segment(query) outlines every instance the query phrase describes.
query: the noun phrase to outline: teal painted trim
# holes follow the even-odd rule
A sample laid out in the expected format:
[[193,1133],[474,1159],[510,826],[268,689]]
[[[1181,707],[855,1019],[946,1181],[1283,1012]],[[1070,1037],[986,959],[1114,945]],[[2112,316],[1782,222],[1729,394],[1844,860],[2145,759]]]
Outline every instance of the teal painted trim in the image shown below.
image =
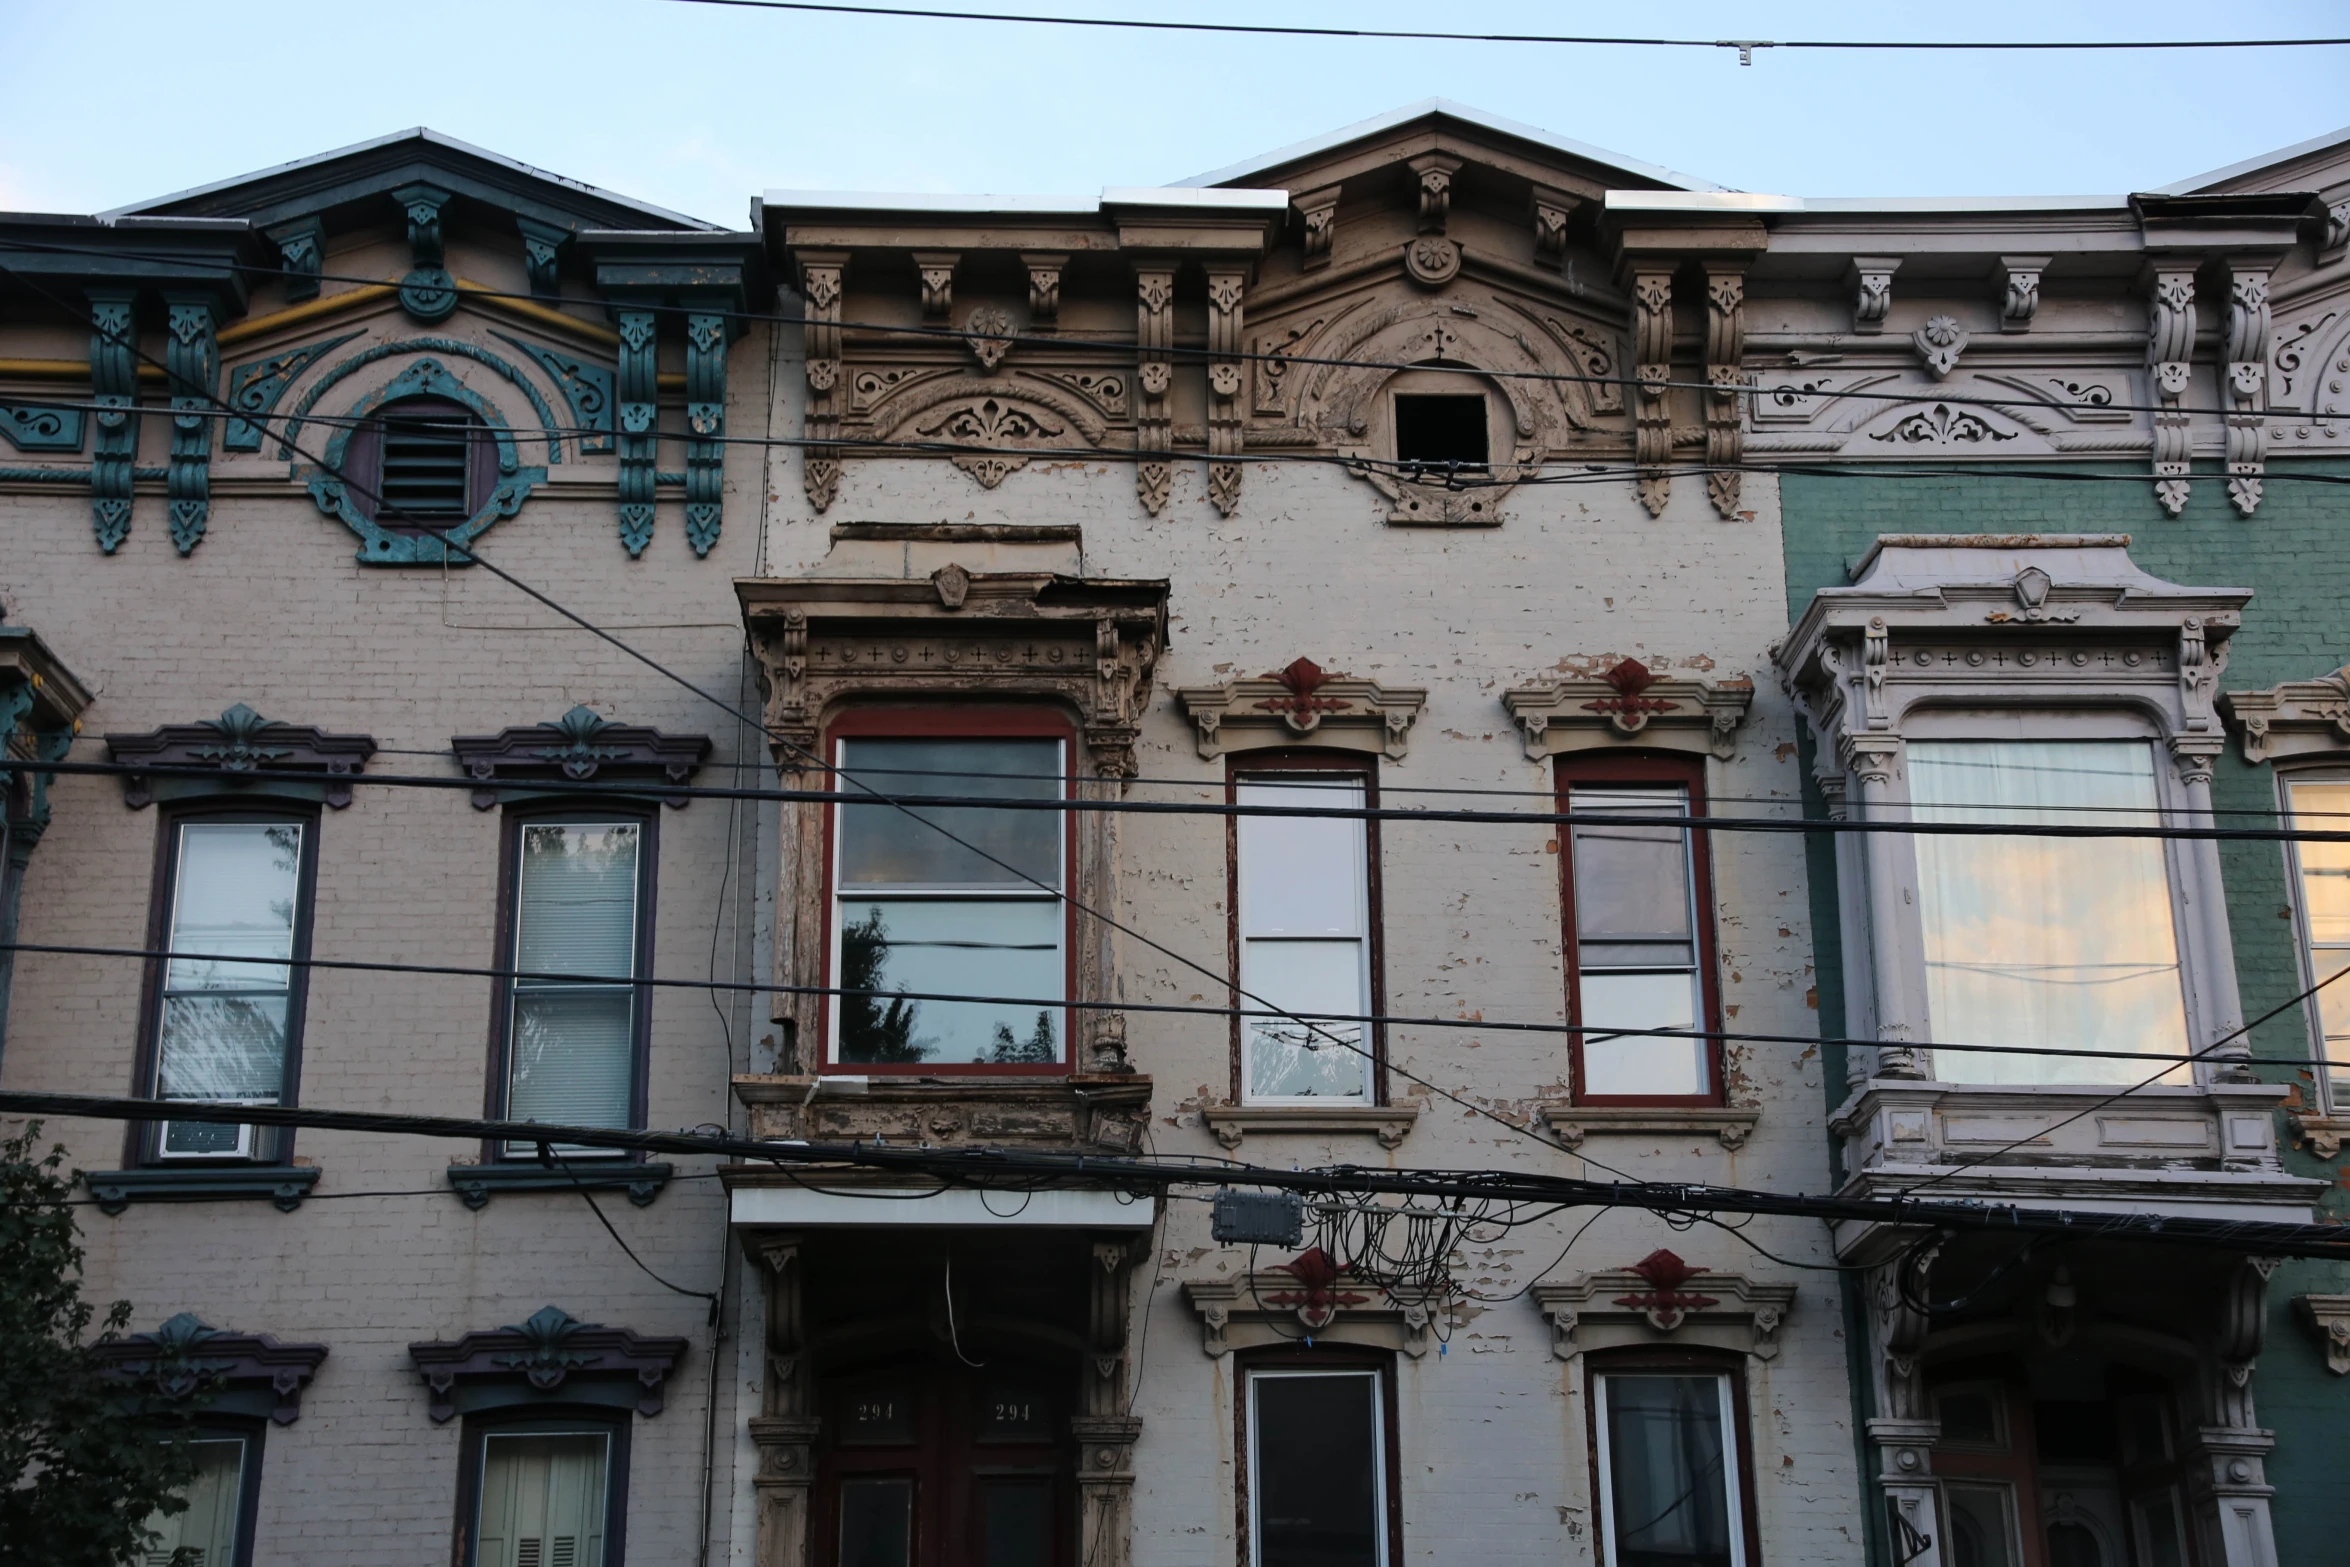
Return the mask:
[[565,1169],[552,1169],[533,1163],[493,1163],[447,1166],[445,1179],[467,1208],[478,1210],[487,1206],[493,1195],[521,1192],[548,1192],[569,1193],[578,1190],[624,1190],[634,1206],[648,1207],[673,1177],[674,1167],[668,1163],[617,1164],[577,1159]]
[[286,301],[299,303],[316,297],[319,293],[325,246],[325,232],[322,220],[313,216],[274,226],[264,231],[279,249],[283,268],[282,279]]
[[686,456],[686,531],[688,541],[697,557],[705,557],[717,542],[721,531],[728,318],[724,315],[694,313],[687,316],[687,421],[690,434]]
[[264,443],[263,419],[272,414],[287,388],[322,356],[361,335],[355,331],[267,358],[234,367],[230,373],[229,406],[254,418],[234,418],[226,422],[222,442],[223,450],[260,452]]
[[206,533],[209,516],[209,475],[219,370],[213,306],[210,296],[167,296],[166,377],[171,390],[172,430],[167,473],[168,519],[172,543],[182,556],[190,554]]
[[84,442],[85,410],[57,408],[29,402],[0,402],[0,436],[19,452],[40,453],[46,452],[79,453]]
[[[10,467],[0,467],[0,482],[55,483],[89,484],[93,482],[93,469],[81,467]],[[161,468],[137,468],[132,470],[134,479],[141,481],[159,481],[166,478],[168,470]]]
[[657,456],[657,343],[655,317],[651,310],[622,308],[615,311],[621,341],[618,362],[619,525],[621,540],[631,558],[640,557],[650,542],[654,525],[655,464]]
[[344,454],[356,425],[341,426],[327,444],[325,468],[311,470],[307,485],[315,504],[327,515],[338,518],[362,539],[358,560],[370,565],[464,564],[463,554],[452,554],[444,547],[443,537],[464,546],[501,519],[515,514],[536,485],[545,482],[546,468],[520,466],[514,433],[488,402],[466,387],[432,358],[417,359],[392,381],[364,399],[350,412],[358,421],[385,404],[407,396],[426,394],[453,400],[472,410],[487,425],[498,447],[500,480],[483,507],[462,525],[432,536],[390,533],[357,509],[340,474]]
[[289,462],[298,456],[294,448],[302,424],[325,393],[350,374],[386,358],[413,353],[437,353],[473,359],[498,373],[523,393],[540,420],[545,444],[545,459],[549,466],[561,463],[561,437],[550,405],[515,365],[492,352],[466,341],[437,337],[421,337],[376,345],[337,364],[303,396],[285,427],[278,455]]
[[530,289],[534,296],[551,299],[559,295],[559,268],[561,253],[573,237],[569,229],[517,215],[516,224],[523,241]]
[[495,330],[492,335],[528,354],[554,380],[570,407],[579,454],[608,453],[614,449],[613,422],[614,371]]
[[137,444],[134,293],[102,290],[88,293],[92,324],[91,371],[97,430],[91,481],[94,532],[100,548],[107,555],[115,552],[129,532],[133,510],[133,466]]
[[405,211],[413,265],[400,284],[398,297],[403,309],[420,322],[435,323],[452,314],[458,301],[454,281],[446,269],[441,213],[453,193],[436,185],[421,182],[398,187],[391,193]]
[[117,1216],[135,1202],[170,1202],[267,1199],[282,1212],[294,1213],[318,1182],[322,1171],[312,1166],[252,1166],[235,1168],[170,1167],[83,1173],[82,1178],[102,1212]]

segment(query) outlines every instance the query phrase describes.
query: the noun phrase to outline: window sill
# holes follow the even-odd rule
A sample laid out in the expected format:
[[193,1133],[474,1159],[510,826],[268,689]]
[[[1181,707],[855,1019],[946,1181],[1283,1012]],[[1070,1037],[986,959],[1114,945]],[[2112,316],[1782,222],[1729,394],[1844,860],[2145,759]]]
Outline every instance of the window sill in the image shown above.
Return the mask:
[[1760,1111],[1752,1108],[1691,1106],[1580,1106],[1561,1101],[1542,1104],[1541,1117],[1568,1149],[1579,1148],[1588,1135],[1676,1133],[1711,1134],[1729,1151],[1736,1152],[1745,1144],[1760,1117]]
[[446,1178],[460,1200],[470,1209],[483,1209],[494,1195],[516,1192],[625,1190],[632,1205],[649,1206],[674,1175],[671,1163],[635,1163],[617,1164],[574,1160],[568,1173],[561,1167],[551,1169],[534,1163],[453,1164],[446,1169]]
[[1421,1112],[1420,1105],[1381,1105],[1215,1106],[1202,1109],[1201,1119],[1225,1149],[1238,1149],[1248,1131],[1365,1134],[1375,1135],[1382,1148],[1395,1150],[1412,1130]]
[[2288,1118],[2298,1138],[2311,1153],[2320,1158],[2331,1159],[2339,1156],[2345,1138],[2350,1136],[2350,1116],[2331,1116],[2295,1113]]
[[284,1213],[296,1210],[320,1179],[321,1171],[315,1166],[246,1166],[233,1168],[194,1168],[164,1167],[84,1173],[83,1180],[103,1212],[117,1216],[133,1202],[160,1202],[266,1199]]

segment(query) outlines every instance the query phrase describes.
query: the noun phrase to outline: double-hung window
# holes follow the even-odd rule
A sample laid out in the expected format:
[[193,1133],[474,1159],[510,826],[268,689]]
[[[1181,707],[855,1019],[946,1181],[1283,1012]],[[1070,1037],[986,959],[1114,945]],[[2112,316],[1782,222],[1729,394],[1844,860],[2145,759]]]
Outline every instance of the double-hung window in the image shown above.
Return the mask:
[[1577,1102],[1715,1101],[1719,1098],[1718,1050],[1699,1034],[1715,1026],[1710,893],[1702,842],[1676,821],[1702,812],[1702,764],[1663,758],[1647,761],[1609,757],[1585,766],[1561,763],[1559,796],[1572,821],[1564,834],[1569,974]]
[[[305,973],[290,961],[307,956],[315,818],[190,815],[167,819],[160,920],[170,956],[162,962],[154,1015],[151,1078],[152,1096],[168,1101],[262,1105],[292,1103]],[[252,1126],[167,1119],[152,1132],[151,1155],[165,1161],[269,1160],[280,1157],[281,1137]]]
[[[2350,843],[2298,842],[2290,846],[2299,887],[2297,903],[2306,963],[2303,986],[2318,986],[2350,966]],[[2332,1113],[2339,1115],[2350,1109],[2350,977],[2319,988],[2311,999],[2316,1035],[2321,1040]],[[2284,784],[2290,825],[2296,831],[2341,831],[2350,827],[2350,781],[2339,777],[2288,778]]]
[[180,1495],[187,1505],[177,1513],[158,1512],[146,1520],[147,1544],[132,1560],[139,1567],[242,1567],[249,1560],[260,1441],[258,1435],[205,1431],[188,1442],[188,1452],[194,1463],[194,1475]]
[[1389,1567],[1393,1524],[1390,1508],[1392,1438],[1383,1372],[1375,1367],[1336,1369],[1257,1369],[1246,1374],[1249,1567]]
[[1708,1369],[1594,1370],[1593,1414],[1603,1556],[1606,1567],[1745,1567],[1747,1560],[1738,1391],[1730,1374]]
[[[1063,809],[995,806],[988,801],[1056,802],[1068,795],[1068,729],[1047,714],[957,716],[874,713],[853,715],[834,727],[835,789],[858,798],[832,808],[830,982],[842,992],[832,999],[826,1066],[847,1071],[957,1067],[1063,1070],[1068,1059],[1069,911],[1064,898],[1074,830]],[[963,804],[898,806],[878,797],[953,797]]]
[[[2161,826],[2157,752],[2149,739],[1917,739],[1908,743],[1908,793],[1916,821],[2013,825],[2025,835],[1916,835],[1914,839],[1929,1018],[1936,1040],[2182,1056],[2188,1049],[2179,949],[2166,844],[2157,838],[2033,836],[2030,828]],[[1936,1056],[1936,1076],[1949,1081],[2003,1084],[2137,1082],[2148,1074],[2141,1063],[2088,1056],[2035,1056],[1946,1051]]]
[[[1240,814],[1233,819],[1235,940],[1240,994],[1240,1072],[1244,1103],[1370,1101],[1375,1093],[1376,1032],[1360,1019],[1376,1013],[1374,838],[1369,820],[1359,816],[1296,817]],[[1243,807],[1364,809],[1372,800],[1373,778],[1365,771],[1304,764],[1252,765],[1232,776],[1232,799]]]
[[[509,948],[515,977],[506,983],[501,1017],[504,1042],[503,1114],[507,1119],[622,1129],[640,1124],[647,999],[641,981],[650,970],[649,910],[654,823],[650,817],[599,814],[554,818],[523,816],[509,824]],[[532,1145],[516,1144],[508,1152],[527,1155]]]
[[600,1567],[619,1558],[611,1538],[616,1515],[614,1449],[619,1428],[590,1426],[566,1428],[559,1422],[532,1422],[512,1428],[480,1431],[472,1490],[468,1567]]

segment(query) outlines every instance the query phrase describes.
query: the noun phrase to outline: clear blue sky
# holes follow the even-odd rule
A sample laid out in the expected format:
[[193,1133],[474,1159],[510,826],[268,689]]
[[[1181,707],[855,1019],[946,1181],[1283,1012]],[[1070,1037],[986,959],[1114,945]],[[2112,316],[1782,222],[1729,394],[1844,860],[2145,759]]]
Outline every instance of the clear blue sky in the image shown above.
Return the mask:
[[[1746,69],[1727,51],[1280,40],[750,12],[657,0],[379,0],[363,6],[278,0],[0,0],[0,208],[90,211],[170,192],[418,124],[648,201],[740,226],[751,194],[768,187],[1090,194],[1102,186],[1177,180],[1428,96],[1444,96],[1735,188],[1809,195],[2108,193],[2150,187],[2329,131],[2350,119],[2350,50],[2015,56],[1764,52]],[[1703,37],[2165,37],[2350,34],[2350,4],[2271,0],[1953,6],[1749,3],[1630,4],[1256,0],[992,0],[984,9],[1492,31],[1628,32]]]

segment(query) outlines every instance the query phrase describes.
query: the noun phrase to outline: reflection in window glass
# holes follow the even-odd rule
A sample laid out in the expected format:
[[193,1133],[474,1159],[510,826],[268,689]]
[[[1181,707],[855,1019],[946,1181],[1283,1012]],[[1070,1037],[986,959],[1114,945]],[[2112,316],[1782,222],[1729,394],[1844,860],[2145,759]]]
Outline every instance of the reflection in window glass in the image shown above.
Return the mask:
[[1615,1567],[1743,1567],[1743,1531],[1736,1491],[1736,1450],[1731,1444],[1730,1392],[1726,1378],[1716,1375],[1608,1374],[1599,1378],[1602,1485],[1608,1561]]
[[[2182,986],[2164,844],[2160,840],[1919,835],[1915,838],[1931,1032],[1952,1042],[2045,1045],[2077,1049],[2182,1054],[2187,1050]],[[2034,825],[2160,825],[2153,746],[2143,741],[1918,742],[1909,745],[1909,787],[1916,820]],[[1937,1074],[1947,1080],[1984,1083],[2137,1082],[2146,1071],[2129,1061],[1948,1052],[1937,1059]]]
[[[2293,845],[2301,889],[2301,914],[2308,955],[2307,984],[2318,984],[2350,965],[2350,843],[2303,842]],[[2315,1001],[2336,1110],[2350,1103],[2350,978],[2318,990]],[[2293,782],[2287,792],[2295,829],[2340,831],[2350,827],[2350,782]]]
[[[1367,1027],[1348,1018],[1370,1013],[1366,823],[1361,818],[1290,818],[1237,816],[1241,988],[1297,1018],[1245,1017],[1242,1029],[1245,1097],[1252,1100],[1368,1098]],[[1362,808],[1368,791],[1361,775],[1294,772],[1239,780],[1236,803],[1260,806]]]
[[477,1567],[603,1567],[609,1437],[601,1432],[560,1434],[490,1435],[484,1439],[476,1554]]
[[150,1542],[136,1559],[140,1567],[173,1567],[175,1561],[187,1567],[230,1567],[236,1559],[247,1442],[242,1438],[203,1438],[189,1444],[196,1466],[195,1476],[183,1494],[189,1506],[176,1514],[155,1513],[146,1522]]
[[526,823],[522,829],[516,900],[515,979],[511,988],[509,1118],[573,1125],[623,1127],[630,1125],[634,1058],[640,823]]
[[839,1567],[911,1567],[913,1556],[913,1480],[906,1478],[854,1478],[842,1480],[839,1487],[840,1525]]
[[[1570,863],[1574,887],[1578,1020],[1586,1029],[1698,1029],[1702,1010],[1689,834],[1680,827],[1578,823],[1570,829]],[[1696,1096],[1711,1092],[1708,1046],[1698,1040],[1585,1034],[1581,1042],[1583,1095]],[[1687,814],[1690,799],[1685,788],[1612,788],[1569,786],[1569,811],[1655,817]]]
[[1337,1373],[1256,1373],[1249,1378],[1250,1504],[1254,1536],[1253,1567],[1384,1567],[1386,1556],[1384,1443],[1378,1374],[1365,1371]]
[[2005,1484],[1970,1484],[1948,1482],[1944,1490],[1952,1567],[2019,1567],[2013,1491]]
[[[292,970],[281,961],[292,956],[296,938],[304,826],[297,822],[235,823],[187,822],[180,826],[173,885],[170,950],[202,956],[175,956],[166,964],[157,1055],[157,1096],[164,1099],[276,1104],[283,1096]],[[249,1157],[253,1151],[252,1127],[169,1121],[161,1132],[160,1152],[171,1157]]]
[[[836,811],[834,971],[842,988],[875,994],[841,996],[835,1006],[832,1059],[843,1064],[1049,1065],[1066,1059],[1059,1006],[921,1000],[918,993],[985,994],[1058,1001],[1066,995],[1065,914],[1055,894],[1063,885],[1064,816],[1053,810],[843,804]],[[838,742],[843,792],[863,786],[888,794],[1050,800],[1062,798],[1063,746],[1057,739],[852,739]]]

